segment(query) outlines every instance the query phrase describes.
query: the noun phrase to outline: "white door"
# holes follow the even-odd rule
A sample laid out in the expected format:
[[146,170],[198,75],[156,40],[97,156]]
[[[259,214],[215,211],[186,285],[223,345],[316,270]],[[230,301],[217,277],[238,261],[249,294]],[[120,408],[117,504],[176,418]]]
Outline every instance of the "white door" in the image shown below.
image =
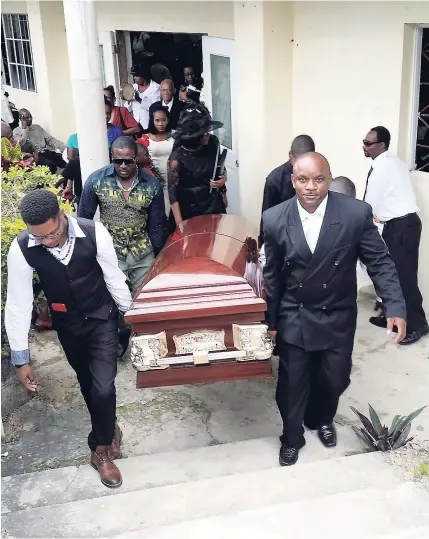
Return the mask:
[[116,50],[115,36],[114,32],[108,31],[99,31],[98,36],[99,34],[100,58],[103,86],[104,87],[111,85],[115,88],[115,94],[117,97],[117,103],[119,106],[119,97],[120,93],[119,82],[118,64]]
[[223,127],[213,133],[218,137],[223,148],[228,149],[226,164],[228,177],[227,186],[228,205],[227,212],[231,214],[240,215],[239,179],[238,166],[236,120],[236,109],[235,105],[236,93],[235,76],[236,72],[235,61],[235,42],[232,40],[202,36],[204,90],[203,91],[203,99],[210,111],[214,120],[223,122]]

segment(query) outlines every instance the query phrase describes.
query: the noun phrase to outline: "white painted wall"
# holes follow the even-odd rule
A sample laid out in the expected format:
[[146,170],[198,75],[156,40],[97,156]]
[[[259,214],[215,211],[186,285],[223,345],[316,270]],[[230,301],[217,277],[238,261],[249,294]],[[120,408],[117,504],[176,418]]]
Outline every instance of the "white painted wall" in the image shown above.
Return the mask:
[[[391,150],[407,160],[409,125],[407,118],[411,113],[408,87],[412,66],[406,64],[411,62],[409,31],[405,31],[405,47],[404,42],[404,24],[429,23],[428,2],[295,2],[294,7],[293,109],[293,130],[295,135],[305,132],[314,137],[317,150],[326,155],[331,164],[333,174],[349,176],[356,183],[358,195],[362,195],[370,162],[363,157],[361,140],[373,125],[385,125],[392,134]],[[413,174],[424,229],[420,253],[420,281],[426,309],[429,310],[429,251],[423,247],[429,245],[429,173]]]
[[[29,92],[13,88],[10,86],[5,85],[5,89],[8,91],[10,101],[19,109],[24,107],[33,111],[40,110],[41,107],[40,92]],[[3,1],[1,4],[1,13],[14,13],[27,14],[27,7],[26,2],[12,1]],[[37,31],[36,34],[36,38],[34,41],[32,28],[30,25],[30,35],[32,43],[33,57],[35,65],[40,66],[40,49],[38,46]],[[38,90],[39,81],[43,80],[44,72],[43,68],[37,67],[35,68],[36,84]],[[44,115],[43,120],[46,126],[45,116]],[[42,64],[44,61],[42,57]]]
[[33,113],[33,122],[41,125],[51,134],[57,138],[66,142],[68,136],[75,131],[74,114],[71,93],[68,57],[66,43],[63,7],[61,1],[31,1],[27,2],[2,2],[1,7],[2,13],[26,13],[28,16],[36,82],[36,92],[25,91],[6,86],[10,96],[10,100],[19,108],[27,108]]
[[140,1],[140,2],[121,0],[120,2],[110,1],[96,1],[99,30],[103,31],[108,30],[150,31],[167,32],[200,33],[215,37],[220,37],[232,39],[234,35],[233,2],[221,1],[217,2],[195,1]]

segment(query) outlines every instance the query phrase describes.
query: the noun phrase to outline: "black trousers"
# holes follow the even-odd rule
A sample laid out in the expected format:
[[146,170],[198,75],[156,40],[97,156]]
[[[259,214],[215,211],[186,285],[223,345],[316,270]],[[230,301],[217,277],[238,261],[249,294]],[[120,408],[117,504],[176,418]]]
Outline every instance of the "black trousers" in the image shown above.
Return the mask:
[[43,152],[39,152],[37,162],[38,166],[39,165],[49,166],[51,173],[55,173],[57,170],[57,168],[65,168],[66,164],[62,157],[62,155],[56,152],[49,150],[44,150]]
[[289,446],[300,448],[304,442],[303,421],[309,428],[316,429],[322,424],[332,423],[337,410],[339,398],[349,385],[352,362],[353,341],[349,345],[334,349],[311,352],[307,352],[303,349],[287,343],[277,336],[277,347],[280,359],[276,399],[283,422],[283,433],[281,437],[281,442]]
[[384,226],[382,236],[395,263],[399,278],[400,283],[406,304],[407,314],[407,333],[420,329],[426,325],[427,323],[422,304],[423,299],[418,286],[418,267],[419,247],[422,228],[421,221],[417,214],[413,213],[405,217],[388,221]]
[[88,437],[88,444],[91,450],[95,450],[98,445],[110,445],[113,441],[116,417],[116,400],[115,379],[117,371],[118,321],[116,314],[115,317],[106,321],[102,320],[88,319],[78,332],[58,331],[58,336],[69,363],[76,373],[80,386],[82,395],[86,403],[91,418],[92,430]]

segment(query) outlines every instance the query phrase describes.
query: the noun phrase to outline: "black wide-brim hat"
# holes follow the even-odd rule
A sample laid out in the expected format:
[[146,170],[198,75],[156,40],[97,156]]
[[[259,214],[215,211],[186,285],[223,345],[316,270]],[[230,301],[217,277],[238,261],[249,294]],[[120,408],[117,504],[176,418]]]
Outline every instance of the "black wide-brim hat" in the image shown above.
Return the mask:
[[223,127],[223,123],[219,121],[214,121],[211,119],[209,114],[197,108],[185,110],[183,111],[178,122],[176,130],[173,135],[175,139],[183,140],[187,140],[199,137],[219,128]]

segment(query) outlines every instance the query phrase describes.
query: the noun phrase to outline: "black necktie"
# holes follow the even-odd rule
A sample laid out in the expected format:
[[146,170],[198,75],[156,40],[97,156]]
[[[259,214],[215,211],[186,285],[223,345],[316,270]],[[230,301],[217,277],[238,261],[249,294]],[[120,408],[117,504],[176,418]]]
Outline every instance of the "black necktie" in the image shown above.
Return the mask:
[[368,173],[367,179],[366,182],[365,190],[363,200],[365,201],[366,196],[368,187],[368,184],[369,178],[373,170],[373,167],[371,167]]

